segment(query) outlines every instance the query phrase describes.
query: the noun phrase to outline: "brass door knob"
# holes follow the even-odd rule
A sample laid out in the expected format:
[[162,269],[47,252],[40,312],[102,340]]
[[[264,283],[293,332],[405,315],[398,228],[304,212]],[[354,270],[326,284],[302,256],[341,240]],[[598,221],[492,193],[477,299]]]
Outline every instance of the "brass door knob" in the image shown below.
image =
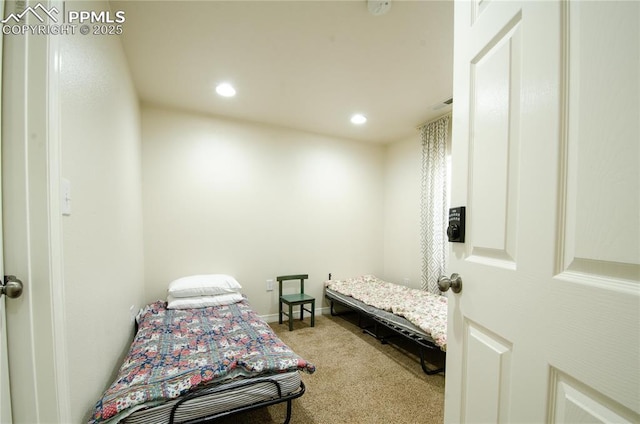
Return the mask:
[[446,292],[450,288],[455,293],[460,293],[462,289],[462,279],[457,273],[453,273],[450,278],[445,276],[441,276],[438,280],[438,284],[439,288],[442,292]]
[[5,295],[9,298],[17,298],[22,294],[23,290],[23,285],[21,281],[12,275],[4,276],[4,281],[0,288],[0,296]]

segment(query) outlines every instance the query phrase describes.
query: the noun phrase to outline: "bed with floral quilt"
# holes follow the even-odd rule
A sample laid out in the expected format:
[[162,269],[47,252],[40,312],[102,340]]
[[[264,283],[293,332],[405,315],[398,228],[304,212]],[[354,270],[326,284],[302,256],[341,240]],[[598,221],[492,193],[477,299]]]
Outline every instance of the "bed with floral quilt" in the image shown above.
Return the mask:
[[[443,367],[431,368],[426,365],[425,360],[424,349],[446,351],[447,325],[447,298],[423,290],[415,289],[382,280],[372,275],[363,275],[358,277],[339,280],[325,280],[325,295],[330,302],[332,315],[338,315],[335,309],[335,303],[352,310],[358,312],[359,324],[365,331],[385,343],[389,340],[389,336],[381,334],[383,329],[390,330],[393,335],[400,335],[417,343],[420,349],[420,360],[423,371],[429,375],[444,371]],[[363,325],[363,317],[367,321]]]
[[240,302],[227,305],[187,309],[167,309],[167,302],[158,301],[142,308],[136,319],[138,328],[128,354],[122,364],[115,380],[96,404],[89,423],[149,423],[200,422],[243,411],[282,402],[287,402],[287,423],[291,415],[291,401],[306,392],[299,372],[314,373],[315,366],[299,356],[280,340],[265,321],[252,310],[245,297]]

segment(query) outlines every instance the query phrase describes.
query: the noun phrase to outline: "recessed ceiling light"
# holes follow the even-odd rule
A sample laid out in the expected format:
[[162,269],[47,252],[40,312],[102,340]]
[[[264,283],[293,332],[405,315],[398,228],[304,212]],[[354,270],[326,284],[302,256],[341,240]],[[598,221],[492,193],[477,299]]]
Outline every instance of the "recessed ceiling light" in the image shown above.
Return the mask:
[[364,124],[367,120],[367,119],[364,115],[360,114],[354,114],[351,118],[351,122],[354,124],[359,125]]
[[226,83],[220,83],[220,84],[216,86],[216,92],[220,95],[226,97],[231,97],[235,96],[236,92],[234,88],[231,84],[224,82]]

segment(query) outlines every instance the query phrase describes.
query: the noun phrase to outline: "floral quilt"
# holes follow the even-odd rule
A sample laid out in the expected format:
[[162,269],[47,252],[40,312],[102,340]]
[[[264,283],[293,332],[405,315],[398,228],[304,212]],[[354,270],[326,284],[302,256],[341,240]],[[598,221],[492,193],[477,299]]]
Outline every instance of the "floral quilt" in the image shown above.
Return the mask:
[[97,403],[89,423],[100,423],[120,419],[137,409],[143,404],[157,404],[163,401],[176,398],[192,390],[233,377],[242,376],[252,376],[299,370],[312,374],[316,367],[297,355],[277,337],[268,324],[253,311],[245,300],[231,305],[181,310],[166,308],[166,302],[160,301],[150,304],[141,310],[137,318],[139,329],[114,382]]
[[424,291],[383,281],[371,275],[365,275],[354,278],[343,280],[329,280],[324,283],[326,287],[342,294],[347,295],[367,304],[403,317],[429,334],[442,350],[446,350],[447,328],[447,298]]

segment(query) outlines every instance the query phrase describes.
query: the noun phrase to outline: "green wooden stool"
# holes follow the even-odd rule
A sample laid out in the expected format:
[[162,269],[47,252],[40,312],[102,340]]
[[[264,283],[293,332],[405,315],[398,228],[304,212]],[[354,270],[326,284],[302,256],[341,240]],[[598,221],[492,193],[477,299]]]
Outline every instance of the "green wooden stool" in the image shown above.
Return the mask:
[[[305,273],[304,275],[298,275],[278,276],[277,280],[279,284],[279,324],[283,324],[283,314],[288,316],[289,324],[289,331],[293,331],[293,306],[300,306],[300,320],[303,320],[303,314],[305,310],[311,314],[311,327],[314,327],[315,321],[315,298],[304,293],[304,280],[309,278]],[[300,289],[299,293],[283,295],[283,282],[290,280],[299,280],[300,284]],[[283,311],[283,304],[288,305],[288,313]],[[310,303],[312,309],[307,309],[303,306]]]

